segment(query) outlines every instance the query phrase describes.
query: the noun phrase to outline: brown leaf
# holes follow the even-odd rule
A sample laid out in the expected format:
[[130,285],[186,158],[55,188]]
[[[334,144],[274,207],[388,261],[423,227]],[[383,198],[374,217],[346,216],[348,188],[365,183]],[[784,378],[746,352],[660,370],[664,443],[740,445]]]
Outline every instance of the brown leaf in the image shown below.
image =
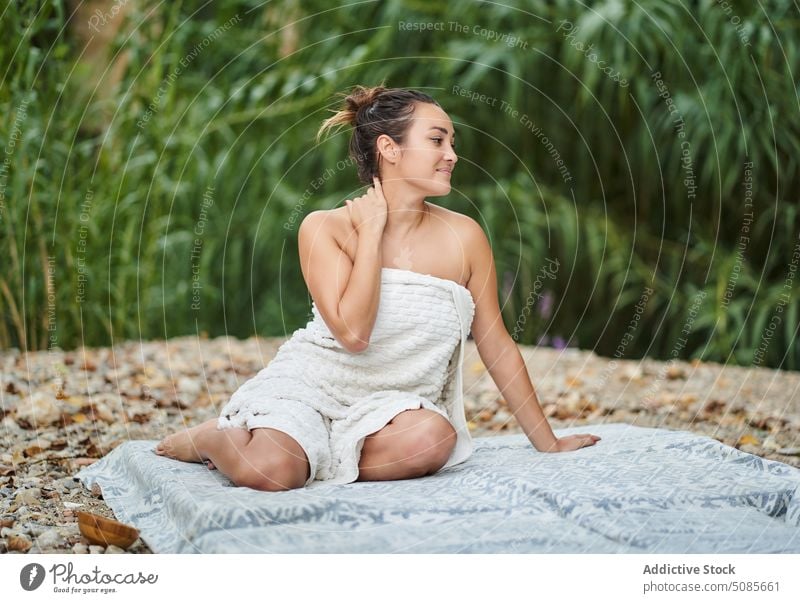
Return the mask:
[[753,445],[757,446],[760,445],[760,441],[757,438],[750,434],[745,434],[739,438],[737,442],[737,446],[748,445]]
[[477,418],[482,421],[487,421],[491,420],[494,416],[494,411],[489,409],[485,409],[481,411],[478,414]]
[[92,543],[105,546],[112,545],[125,549],[135,542],[139,535],[138,529],[112,519],[83,511],[78,511],[78,524],[81,534]]
[[707,402],[703,408],[703,412],[709,414],[713,414],[717,413],[722,410],[727,406],[726,402],[715,399],[712,399]]
[[47,447],[43,448],[37,445],[33,445],[28,447],[24,450],[25,457],[32,457],[37,455],[47,449]]
[[678,366],[670,365],[667,369],[666,374],[666,378],[670,380],[682,379],[685,378],[685,374],[684,369]]
[[8,538],[7,542],[7,546],[9,550],[22,552],[27,552],[31,548],[32,544],[30,540],[26,537],[22,535],[13,535]]

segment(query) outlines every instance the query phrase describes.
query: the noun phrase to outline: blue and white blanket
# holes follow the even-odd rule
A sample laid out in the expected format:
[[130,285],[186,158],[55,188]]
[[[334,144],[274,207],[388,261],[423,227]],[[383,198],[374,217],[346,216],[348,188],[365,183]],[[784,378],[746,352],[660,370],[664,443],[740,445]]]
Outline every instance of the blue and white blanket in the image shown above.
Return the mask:
[[155,553],[778,553],[800,553],[800,470],[731,448],[711,438],[686,432],[616,423],[556,430],[557,436],[590,432],[603,438],[594,446],[567,453],[538,453],[523,434],[474,439],[474,454],[465,462],[420,479],[335,485],[317,481],[304,488],[281,492],[263,492],[236,486],[216,470],[155,455],[155,441],[129,441],[76,475],[87,488],[99,483],[106,501],[119,520],[138,528],[143,539]]

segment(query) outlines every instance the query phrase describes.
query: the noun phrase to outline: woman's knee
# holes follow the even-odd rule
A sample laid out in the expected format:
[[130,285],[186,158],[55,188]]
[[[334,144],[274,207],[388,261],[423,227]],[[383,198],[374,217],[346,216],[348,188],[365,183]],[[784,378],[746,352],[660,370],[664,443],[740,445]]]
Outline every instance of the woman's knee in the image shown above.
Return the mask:
[[425,474],[435,473],[445,465],[455,447],[457,435],[451,424],[443,417],[438,415],[434,418],[429,418],[418,425],[415,430],[411,431],[406,442],[406,452],[409,463],[417,468]]
[[272,457],[255,460],[244,457],[238,470],[231,480],[238,486],[264,491],[282,491],[304,487],[308,477],[308,464],[300,462],[295,458],[285,454],[277,454]]

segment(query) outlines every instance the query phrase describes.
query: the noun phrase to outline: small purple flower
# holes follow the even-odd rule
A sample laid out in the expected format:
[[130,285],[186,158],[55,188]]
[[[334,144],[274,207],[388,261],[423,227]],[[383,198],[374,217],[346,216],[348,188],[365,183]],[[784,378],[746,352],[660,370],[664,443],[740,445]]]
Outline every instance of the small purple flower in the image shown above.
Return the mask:
[[546,320],[550,317],[552,308],[553,298],[552,294],[547,290],[542,296],[539,301],[538,307],[538,311],[541,318]]
[[566,347],[566,343],[567,343],[563,338],[559,336],[555,336],[552,341],[553,347],[557,349],[563,349]]

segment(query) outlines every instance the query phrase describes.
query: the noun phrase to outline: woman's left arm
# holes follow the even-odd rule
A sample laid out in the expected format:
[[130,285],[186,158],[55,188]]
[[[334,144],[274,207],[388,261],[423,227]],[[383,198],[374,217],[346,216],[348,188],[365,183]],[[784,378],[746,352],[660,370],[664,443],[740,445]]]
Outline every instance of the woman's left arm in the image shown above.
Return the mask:
[[483,230],[477,222],[468,217],[466,249],[470,252],[471,273],[467,286],[475,301],[475,314],[472,325],[472,332],[480,357],[522,429],[536,450],[542,452],[556,452],[570,450],[593,444],[601,438],[586,433],[560,439],[556,437],[542,410],[522,356],[516,343],[506,330],[499,309],[496,272],[491,247]]

